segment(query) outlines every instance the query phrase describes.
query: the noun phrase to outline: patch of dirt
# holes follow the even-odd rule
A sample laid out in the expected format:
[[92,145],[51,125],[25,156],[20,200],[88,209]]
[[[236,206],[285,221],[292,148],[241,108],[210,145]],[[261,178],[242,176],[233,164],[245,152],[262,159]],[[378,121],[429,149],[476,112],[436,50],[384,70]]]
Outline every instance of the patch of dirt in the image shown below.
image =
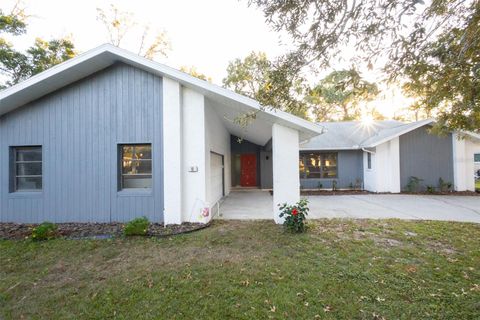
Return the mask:
[[450,245],[441,242],[435,241],[431,241],[433,242],[428,242],[427,247],[433,251],[438,253],[448,255],[452,255],[456,253],[457,251],[455,248]]
[[351,195],[370,194],[375,194],[373,193],[368,191],[362,190],[334,190],[336,191],[328,190],[301,190],[301,195],[303,196],[316,195],[328,196],[335,195]]
[[398,240],[389,238],[385,238],[381,237],[373,236],[372,239],[373,240],[375,244],[385,247],[399,247],[404,245],[404,243]]
[[480,196],[480,192],[478,189],[476,192],[470,191],[448,191],[442,192],[438,191],[432,192],[423,191],[419,192],[411,192],[403,191],[400,193],[378,192],[372,192],[364,190],[357,190],[344,189],[335,191],[329,190],[301,190],[301,196],[310,196],[315,195],[324,196],[347,195],[360,195],[383,194],[388,194],[419,195],[433,195],[446,196],[444,195],[453,196]]
[[400,193],[402,194],[413,195],[433,195],[446,196],[444,195],[453,196],[480,196],[480,192],[478,191],[475,192],[471,191],[446,191],[442,192],[438,191],[432,192],[423,191],[419,192],[410,192],[404,191]]
[[[90,238],[99,239],[123,236],[124,223],[59,223],[57,232],[59,237],[63,237],[69,239],[79,239]],[[147,236],[162,237],[191,232],[197,230],[205,228],[209,224],[191,223],[184,223],[177,225],[165,225],[156,223],[152,223],[149,227]],[[4,223],[0,223],[0,239],[22,240],[27,238],[31,235],[32,229],[39,224],[26,224]]]

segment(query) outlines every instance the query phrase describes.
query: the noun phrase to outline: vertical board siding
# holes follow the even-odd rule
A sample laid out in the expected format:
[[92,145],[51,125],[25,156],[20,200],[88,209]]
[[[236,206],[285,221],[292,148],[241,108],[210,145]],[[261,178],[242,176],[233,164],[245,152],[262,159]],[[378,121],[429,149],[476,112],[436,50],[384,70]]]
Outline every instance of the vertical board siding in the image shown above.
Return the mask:
[[400,175],[401,189],[405,190],[411,176],[414,176],[423,179],[422,184],[424,187],[430,185],[438,187],[440,177],[446,182],[454,183],[453,164],[453,154],[452,133],[445,136],[440,136],[433,134],[429,134],[426,127],[422,127],[400,136]]
[[[355,185],[357,178],[361,181],[363,187],[363,152],[360,150],[350,150],[328,151],[319,150],[318,152],[325,153],[337,153],[337,173],[338,177],[336,179],[308,179],[300,178],[300,186],[305,189],[314,189],[318,188],[320,182],[322,184],[322,188],[326,188],[328,189],[332,188],[332,184],[333,180],[337,180],[337,188],[345,189],[350,187],[350,184]],[[314,151],[305,151],[299,150],[303,153],[316,152]]]
[[[94,222],[127,221],[139,216],[147,216],[151,221],[162,222],[163,216],[162,79],[139,69],[123,64],[117,64],[0,117],[0,221],[11,222],[39,222],[43,221],[64,222]],[[151,192],[135,193],[118,192],[118,168],[117,147],[119,143],[151,143],[153,155],[153,187]],[[29,194],[9,193],[9,147],[18,145],[43,145],[43,192]]]

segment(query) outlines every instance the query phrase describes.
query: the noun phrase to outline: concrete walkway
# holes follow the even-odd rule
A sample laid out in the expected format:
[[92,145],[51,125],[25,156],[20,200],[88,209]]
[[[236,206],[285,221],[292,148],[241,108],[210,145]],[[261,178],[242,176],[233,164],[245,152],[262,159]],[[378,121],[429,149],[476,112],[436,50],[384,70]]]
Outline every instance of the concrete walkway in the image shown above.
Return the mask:
[[268,191],[264,191],[256,189],[248,189],[244,191],[232,191],[223,201],[220,206],[220,218],[227,219],[243,220],[266,219],[273,219],[273,198]]
[[[369,194],[365,195],[308,196],[310,211],[309,219],[328,218],[361,218],[384,219],[390,218],[456,221],[480,223],[480,197],[474,196],[449,196],[405,195],[398,194],[386,195],[378,195]],[[221,205],[220,210],[223,219],[273,219],[272,209],[273,209],[272,197],[268,192],[256,190],[248,191],[235,191],[228,196]]]

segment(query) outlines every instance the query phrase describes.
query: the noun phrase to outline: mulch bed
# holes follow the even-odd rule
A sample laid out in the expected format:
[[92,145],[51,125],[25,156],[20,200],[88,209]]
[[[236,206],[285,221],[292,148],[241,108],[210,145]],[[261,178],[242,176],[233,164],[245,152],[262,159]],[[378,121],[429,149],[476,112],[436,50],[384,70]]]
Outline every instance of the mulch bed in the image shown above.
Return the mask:
[[376,193],[363,190],[338,190],[334,191],[328,190],[302,190],[301,193],[302,196],[321,195],[325,196],[342,195],[352,195],[375,194],[397,194],[420,195],[437,195],[460,196],[480,196],[480,191],[472,192],[474,191],[464,191],[434,192],[432,193],[424,191],[425,192],[412,192],[390,193]]
[[[123,236],[123,223],[58,223],[58,236],[68,239],[105,239]],[[149,227],[147,236],[154,237],[166,237],[184,233],[188,233],[208,227],[211,224],[189,223],[183,223],[179,225],[170,225],[164,226],[163,224],[151,223]],[[25,239],[31,235],[31,230],[39,224],[26,224],[4,223],[0,223],[0,239],[20,240]]]
[[316,195],[323,195],[327,196],[334,195],[350,195],[369,194],[375,194],[373,193],[368,191],[362,190],[338,190],[334,191],[330,190],[301,190],[301,195],[303,196]]
[[420,195],[439,195],[458,196],[480,196],[480,192],[478,191],[475,192],[471,191],[457,191],[441,192],[437,192],[437,191],[432,193],[430,192],[422,191],[424,192],[415,192],[417,193],[411,192],[403,192],[400,194]]

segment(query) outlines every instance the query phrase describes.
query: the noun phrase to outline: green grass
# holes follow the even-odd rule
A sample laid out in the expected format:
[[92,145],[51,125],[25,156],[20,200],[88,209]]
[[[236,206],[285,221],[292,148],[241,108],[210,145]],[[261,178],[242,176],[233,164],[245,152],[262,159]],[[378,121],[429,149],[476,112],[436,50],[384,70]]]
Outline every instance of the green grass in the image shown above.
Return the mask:
[[296,235],[283,232],[282,228],[270,222],[215,222],[213,226],[199,232],[163,239],[134,238],[110,240],[55,240],[38,243],[23,241],[0,241],[0,319],[7,319],[219,319],[383,319],[477,319],[480,312],[480,225],[464,223],[437,222],[322,220],[311,224],[307,234]]

